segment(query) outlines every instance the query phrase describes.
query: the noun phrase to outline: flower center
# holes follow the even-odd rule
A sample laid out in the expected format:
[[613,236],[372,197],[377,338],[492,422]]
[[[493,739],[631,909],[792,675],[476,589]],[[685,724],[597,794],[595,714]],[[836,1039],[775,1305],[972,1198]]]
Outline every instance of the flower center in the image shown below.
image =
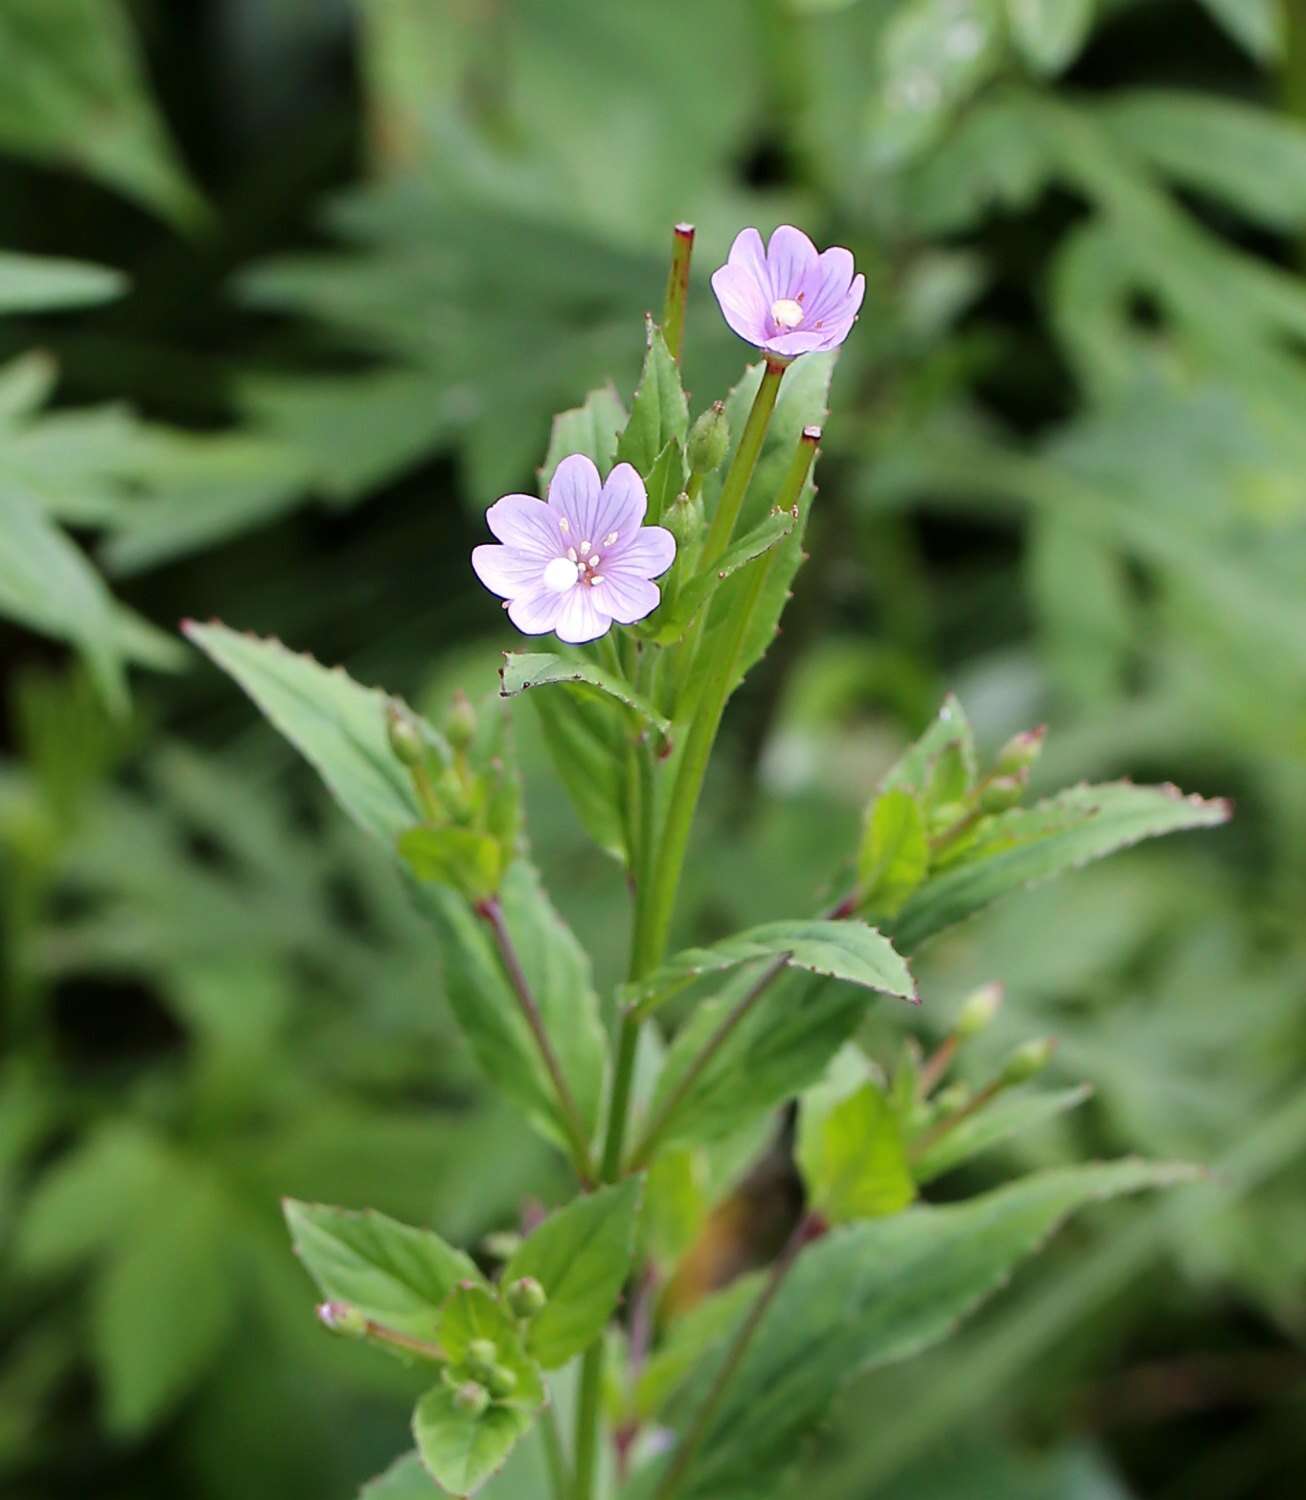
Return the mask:
[[542,579],[544,586],[552,592],[561,593],[567,591],[577,583],[580,572],[576,563],[565,557],[560,557],[550,561],[545,568]]
[[770,309],[772,318],[779,327],[790,330],[798,327],[803,321],[804,311],[800,302],[786,297],[774,301]]

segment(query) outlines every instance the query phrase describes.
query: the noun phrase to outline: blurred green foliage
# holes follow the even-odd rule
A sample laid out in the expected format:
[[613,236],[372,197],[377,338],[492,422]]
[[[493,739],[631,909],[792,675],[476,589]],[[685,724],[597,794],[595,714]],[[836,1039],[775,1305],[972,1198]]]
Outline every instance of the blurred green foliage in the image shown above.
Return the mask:
[[[279,1195],[371,1205],[473,1244],[553,1187],[541,1147],[483,1095],[439,992],[430,941],[385,862],[329,814],[308,778],[172,635],[179,614],[237,619],[433,705],[492,684],[504,624],[465,564],[487,502],[533,482],[554,414],[609,378],[628,398],[674,219],[700,226],[684,370],[691,390],[728,386],[743,353],[714,314],[705,280],[740,224],[791,221],[854,249],[871,285],[839,372],[807,562],[783,635],[737,701],[689,871],[690,942],[810,906],[832,849],[854,852],[865,795],[951,686],[989,749],[1040,718],[1053,726],[1039,781],[1163,776],[1239,803],[1223,834],[1144,850],[995,907],[921,956],[919,1023],[882,1008],[872,1029],[885,1047],[908,1025],[942,1035],[973,985],[1000,976],[1009,1001],[976,1050],[977,1071],[1032,1031],[1056,1033],[1062,1082],[1093,1081],[1094,1101],[1018,1148],[1025,1165],[1133,1150],[1212,1163],[1207,1187],[1089,1221],[944,1353],[857,1386],[803,1481],[815,1496],[1277,1497],[1302,1492],[1306,1251],[1302,904],[1306,901],[1306,363],[1306,23],[1289,0],[671,0],[653,7],[588,0],[141,0],[5,0],[0,29],[0,644],[9,683],[0,774],[0,1268],[0,1491],[21,1496],[347,1497],[400,1448],[415,1379],[324,1340],[280,1235]],[[537,855],[610,990],[624,941],[621,892],[556,794],[525,712],[519,732]],[[999,1179],[988,1158],[964,1169],[967,1190]]]

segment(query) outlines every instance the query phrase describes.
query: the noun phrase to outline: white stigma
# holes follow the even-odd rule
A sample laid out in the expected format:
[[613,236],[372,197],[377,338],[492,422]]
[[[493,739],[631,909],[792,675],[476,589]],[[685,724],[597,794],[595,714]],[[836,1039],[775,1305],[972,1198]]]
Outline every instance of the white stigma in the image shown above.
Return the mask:
[[794,329],[802,323],[804,316],[804,310],[799,302],[785,297],[773,302],[770,309],[772,318],[777,325],[786,329]]
[[553,592],[560,593],[567,591],[577,583],[579,575],[577,563],[561,557],[550,560],[543,573],[542,582],[546,588]]

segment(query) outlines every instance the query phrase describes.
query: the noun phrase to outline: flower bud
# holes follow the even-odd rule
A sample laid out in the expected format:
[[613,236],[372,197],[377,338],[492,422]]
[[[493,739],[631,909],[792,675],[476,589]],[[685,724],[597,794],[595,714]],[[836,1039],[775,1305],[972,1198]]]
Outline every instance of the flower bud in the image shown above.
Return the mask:
[[518,1383],[516,1374],[509,1368],[497,1364],[490,1367],[485,1378],[485,1383],[493,1396],[501,1399],[511,1396],[516,1390]]
[[483,1338],[471,1340],[467,1348],[466,1364],[479,1379],[485,1379],[489,1371],[494,1368],[498,1353],[497,1345],[491,1340]]
[[671,531],[676,540],[678,557],[683,555],[699,538],[705,527],[705,514],[702,500],[697,497],[692,498],[685,492],[681,492],[663,514],[661,524]]
[[964,1083],[956,1082],[941,1090],[934,1101],[935,1111],[938,1117],[945,1118],[962,1110],[970,1101],[971,1091]]
[[402,765],[413,768],[423,765],[426,757],[426,744],[417,721],[405,705],[394,698],[387,702],[385,713],[389,743],[392,752]]
[[944,831],[951,829],[967,816],[967,807],[959,801],[949,801],[938,805],[930,814],[929,823],[931,830]]
[[547,1296],[540,1282],[532,1277],[523,1277],[512,1282],[507,1289],[506,1298],[509,1308],[516,1317],[522,1319],[530,1319],[542,1311],[547,1302]]
[[687,456],[691,474],[705,475],[716,471],[725,459],[728,450],[730,434],[723,402],[717,401],[696,420],[689,434],[687,445]]
[[459,690],[454,693],[452,707],[444,727],[447,738],[455,751],[464,751],[470,747],[475,737],[477,726],[477,720],[475,710],[463,691]]
[[1024,1082],[1033,1077],[1047,1065],[1055,1049],[1055,1041],[1049,1037],[1025,1042],[1011,1054],[1002,1070],[999,1080],[1003,1086],[1013,1086]]
[[996,763],[996,770],[1001,775],[1016,774],[1033,766],[1040,756],[1046,732],[1046,725],[1020,733],[1011,738],[999,752]]
[[490,1403],[490,1393],[480,1384],[475,1381],[466,1381],[457,1386],[454,1392],[453,1399],[455,1407],[462,1413],[473,1418],[479,1418],[487,1409]]
[[367,1335],[369,1325],[366,1316],[356,1307],[351,1304],[339,1301],[328,1301],[317,1306],[317,1315],[322,1325],[332,1332],[345,1337],[361,1339]]
[[1028,777],[1028,771],[1022,774],[996,777],[987,783],[980,795],[979,803],[981,811],[986,814],[999,813],[1010,809],[1018,805],[1023,794]]
[[1003,997],[1003,986],[996,982],[991,982],[974,991],[963,1003],[953,1030],[959,1040],[964,1041],[980,1033],[991,1023],[1001,1005]]
[[514,1231],[494,1231],[484,1236],[481,1242],[481,1248],[484,1254],[496,1260],[505,1262],[511,1259],[522,1244],[523,1237]]

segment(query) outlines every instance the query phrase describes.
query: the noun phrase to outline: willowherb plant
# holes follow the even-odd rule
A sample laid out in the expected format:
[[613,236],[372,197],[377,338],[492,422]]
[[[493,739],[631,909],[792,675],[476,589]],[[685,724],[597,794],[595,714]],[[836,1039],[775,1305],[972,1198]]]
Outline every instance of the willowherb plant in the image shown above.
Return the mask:
[[[566,649],[506,655],[499,696],[531,695],[541,733],[586,830],[624,867],[633,905],[629,978],[605,1005],[594,991],[587,956],[550,904],[524,845],[504,707],[456,702],[444,728],[308,659],[214,624],[186,629],[314,765],[346,811],[402,860],[440,949],[448,998],[487,1077],[572,1164],[578,1192],[494,1260],[376,1214],[290,1201],[285,1208],[295,1246],[326,1299],[318,1311],[327,1328],[430,1366],[431,1381],[413,1416],[415,1447],[367,1491],[376,1500],[411,1500],[437,1491],[560,1500],[757,1500],[784,1492],[788,1467],[847,1379],[941,1341],[1078,1204],[1187,1177],[1187,1168],[1129,1160],[1035,1173],[971,1200],[931,1207],[923,1190],[956,1165],[1082,1100],[1083,1090],[1025,1090],[1050,1056],[1047,1040],[1029,1041],[974,1093],[947,1079],[956,1054],[994,1015],[997,987],[972,995],[931,1055],[909,1047],[887,1068],[870,1061],[853,1040],[875,998],[919,999],[905,958],[932,936],[1011,892],[1148,836],[1223,822],[1228,807],[1126,782],[1073,788],[1027,807],[1023,802],[1043,731],[1018,734],[982,769],[964,712],[952,698],[871,796],[860,835],[831,872],[845,886],[830,910],[761,925],[676,954],[667,951],[695,811],[727,700],[772,639],[799,564],[834,353],[853,327],[865,288],[846,249],[817,250],[800,230],[743,231],[712,284],[728,323],[765,357],[692,424],[678,369],[693,229],[677,226],[663,324],[649,327],[644,373],[628,416],[609,388],[557,419],[543,475],[546,497],[505,495],[486,514],[496,542],[476,547],[471,564],[524,634],[555,634]],[[790,1145],[806,1202],[770,1269],[738,1277],[685,1311],[661,1296],[714,1207],[777,1137],[780,1114],[795,1105]],[[669,1037],[660,1022],[673,996],[681,1023]]]

